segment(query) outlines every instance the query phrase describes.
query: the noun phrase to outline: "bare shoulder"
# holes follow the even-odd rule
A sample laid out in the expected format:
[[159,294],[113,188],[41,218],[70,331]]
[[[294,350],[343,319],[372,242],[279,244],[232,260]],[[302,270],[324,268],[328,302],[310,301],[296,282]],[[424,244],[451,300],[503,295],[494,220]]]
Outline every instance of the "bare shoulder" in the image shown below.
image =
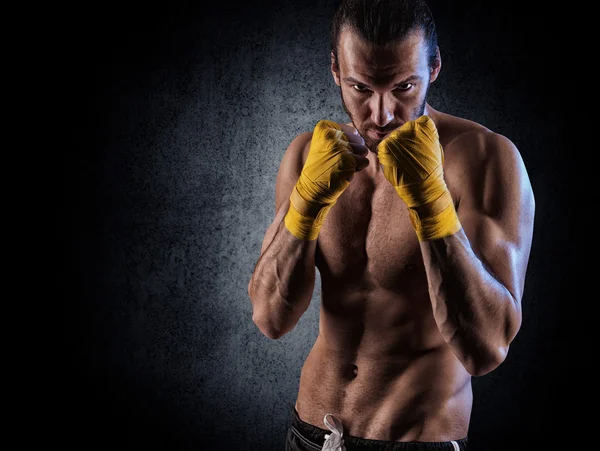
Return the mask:
[[307,131],[299,134],[293,138],[284,153],[280,163],[276,179],[275,194],[275,212],[277,213],[280,209],[285,204],[291,194],[291,192],[297,181],[306,160],[313,132]]
[[515,167],[525,167],[519,150],[513,141],[508,137],[492,130],[474,121],[446,114],[441,112],[438,129],[448,168],[458,165],[464,170],[468,168],[474,171],[480,171],[484,166],[501,164],[511,166],[513,170]]
[[445,156],[444,172],[447,183],[455,199],[463,208],[469,205],[477,205],[485,210],[492,196],[497,200],[500,192],[507,199],[512,199],[516,202],[525,202],[532,205],[533,194],[526,166],[519,149],[510,138],[475,122],[442,113],[440,117],[438,130]]
[[303,166],[306,159],[312,138],[313,134],[313,130],[300,133],[293,138],[285,151],[282,159],[282,163],[286,160],[294,160],[302,166]]

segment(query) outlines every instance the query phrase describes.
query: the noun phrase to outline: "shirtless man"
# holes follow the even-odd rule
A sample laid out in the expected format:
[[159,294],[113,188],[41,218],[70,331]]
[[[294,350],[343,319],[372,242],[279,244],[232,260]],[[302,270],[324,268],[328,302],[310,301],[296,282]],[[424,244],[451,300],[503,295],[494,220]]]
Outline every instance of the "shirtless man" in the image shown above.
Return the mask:
[[[315,267],[319,269],[322,284],[319,334],[301,372],[299,390],[286,440],[286,450],[355,450],[466,449],[472,402],[471,378],[491,372],[503,362],[522,322],[521,302],[532,239],[535,203],[532,188],[519,151],[509,139],[474,122],[438,111],[427,102],[428,87],[438,76],[442,65],[433,20],[423,1],[381,1],[355,0],[342,2],[332,24],[332,74],[351,122],[340,124],[322,119],[314,128],[295,137],[284,154],[276,180],[275,217],[265,234],[261,253],[248,286],[255,324],[267,336],[275,340],[291,330],[309,306],[315,284]],[[364,3],[371,15],[382,18],[376,34],[357,12]]]

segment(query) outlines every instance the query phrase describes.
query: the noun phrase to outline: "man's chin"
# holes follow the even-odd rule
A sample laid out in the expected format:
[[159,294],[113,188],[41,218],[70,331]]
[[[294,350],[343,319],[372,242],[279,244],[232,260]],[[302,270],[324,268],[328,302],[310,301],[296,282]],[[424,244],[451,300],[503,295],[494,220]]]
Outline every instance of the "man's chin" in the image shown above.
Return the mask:
[[382,139],[375,140],[371,139],[367,139],[369,140],[365,140],[365,145],[371,152],[376,153],[377,153],[377,147],[382,140]]

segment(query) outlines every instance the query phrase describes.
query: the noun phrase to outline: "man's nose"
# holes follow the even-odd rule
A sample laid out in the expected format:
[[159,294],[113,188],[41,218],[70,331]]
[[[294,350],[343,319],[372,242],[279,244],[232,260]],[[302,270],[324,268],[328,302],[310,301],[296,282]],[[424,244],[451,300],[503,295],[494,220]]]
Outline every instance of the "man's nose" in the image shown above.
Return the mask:
[[372,113],[371,116],[371,121],[380,128],[384,127],[392,121],[393,117],[393,103],[394,101],[393,96],[389,96],[385,94],[374,94],[371,100],[372,101],[371,108]]

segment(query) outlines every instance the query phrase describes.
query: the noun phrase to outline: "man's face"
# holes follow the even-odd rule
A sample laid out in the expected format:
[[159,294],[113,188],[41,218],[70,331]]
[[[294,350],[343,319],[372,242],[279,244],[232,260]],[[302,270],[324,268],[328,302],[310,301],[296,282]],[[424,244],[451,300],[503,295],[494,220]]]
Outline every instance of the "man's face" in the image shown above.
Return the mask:
[[339,69],[334,65],[332,56],[332,71],[336,83],[340,88],[343,107],[371,151],[376,152],[376,147],[388,133],[405,123],[424,114],[429,84],[435,80],[440,68],[439,64],[431,70],[429,64],[427,47],[421,31],[415,31],[398,43],[382,47],[378,47],[364,41],[356,34],[346,28],[340,33],[338,51]]

